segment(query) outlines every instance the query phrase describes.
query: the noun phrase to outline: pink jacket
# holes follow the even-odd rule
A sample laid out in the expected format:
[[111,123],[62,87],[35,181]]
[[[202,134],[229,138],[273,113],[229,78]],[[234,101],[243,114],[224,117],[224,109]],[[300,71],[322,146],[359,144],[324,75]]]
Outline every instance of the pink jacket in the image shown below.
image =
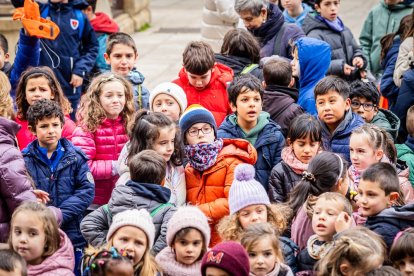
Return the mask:
[[114,170],[112,166],[113,161],[117,161],[124,145],[129,140],[123,122],[122,117],[121,116],[116,119],[105,119],[96,131],[92,133],[86,130],[82,126],[78,126],[73,133],[72,140],[73,144],[81,148],[89,158],[88,164],[95,181],[95,197],[93,203],[95,204],[102,205],[108,203],[110,197],[113,189],[118,178],[118,174],[113,175]]
[[74,275],[73,271],[75,264],[74,250],[71,242],[67,236],[63,231],[59,229],[60,237],[60,248],[52,255],[46,258],[41,264],[37,265],[28,265],[28,275],[39,276],[50,276],[63,275],[67,276]]

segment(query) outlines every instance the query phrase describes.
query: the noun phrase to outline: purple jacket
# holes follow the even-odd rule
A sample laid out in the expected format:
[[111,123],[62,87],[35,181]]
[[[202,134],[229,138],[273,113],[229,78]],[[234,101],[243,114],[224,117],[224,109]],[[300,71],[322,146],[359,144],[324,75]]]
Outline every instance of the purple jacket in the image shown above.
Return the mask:
[[33,188],[31,180],[28,176],[23,158],[17,146],[15,136],[20,127],[18,124],[1,116],[0,118],[0,242],[5,242],[8,237],[11,215],[14,211],[23,201],[30,200],[37,200],[33,192],[32,193]]

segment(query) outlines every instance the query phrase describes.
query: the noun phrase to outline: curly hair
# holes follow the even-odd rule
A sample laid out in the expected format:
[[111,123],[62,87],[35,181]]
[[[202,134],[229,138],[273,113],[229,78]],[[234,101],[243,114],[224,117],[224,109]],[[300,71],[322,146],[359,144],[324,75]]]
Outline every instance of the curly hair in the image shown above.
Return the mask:
[[81,99],[80,106],[76,114],[77,122],[85,129],[94,133],[106,117],[106,113],[101,104],[99,99],[104,85],[109,82],[116,81],[120,82],[124,86],[125,100],[125,105],[121,114],[125,129],[128,130],[130,126],[134,112],[132,85],[125,78],[119,75],[108,72],[100,75],[93,79],[85,95]]
[[26,114],[29,107],[30,106],[26,98],[26,90],[27,84],[30,79],[34,79],[42,77],[46,78],[47,80],[53,96],[52,100],[58,103],[62,109],[65,114],[71,114],[72,110],[71,104],[64,94],[62,89],[54,73],[50,68],[45,66],[39,67],[31,67],[24,71],[21,76],[16,89],[16,94],[17,116],[22,120],[27,120]]
[[32,105],[29,108],[26,115],[29,126],[34,130],[36,130],[36,125],[38,121],[47,118],[58,117],[63,127],[65,120],[64,115],[61,108],[60,107],[56,102],[50,100],[44,99],[40,99],[42,100],[37,101]]
[[12,119],[14,119],[13,102],[13,101],[10,95],[11,86],[8,78],[4,72],[0,71],[0,99],[3,99],[0,103],[0,116]]

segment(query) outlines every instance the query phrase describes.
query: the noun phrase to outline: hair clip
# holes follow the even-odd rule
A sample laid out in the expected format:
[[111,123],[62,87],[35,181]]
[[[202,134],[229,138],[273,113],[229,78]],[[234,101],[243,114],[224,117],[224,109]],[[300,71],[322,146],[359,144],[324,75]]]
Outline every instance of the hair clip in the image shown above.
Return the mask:
[[98,260],[98,265],[102,266],[106,263],[105,262],[104,260]]
[[96,264],[93,263],[91,266],[92,269],[95,269],[96,268]]
[[312,173],[305,171],[302,174],[302,180],[306,180],[310,182],[314,183],[316,182],[316,178],[315,177]]

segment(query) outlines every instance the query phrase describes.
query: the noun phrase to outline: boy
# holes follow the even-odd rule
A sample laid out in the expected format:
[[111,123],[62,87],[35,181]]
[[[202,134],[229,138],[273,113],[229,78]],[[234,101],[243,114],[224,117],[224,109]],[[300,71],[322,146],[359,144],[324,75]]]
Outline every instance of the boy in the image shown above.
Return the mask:
[[152,150],[143,150],[132,158],[129,162],[131,179],[123,185],[116,186],[113,192],[108,204],[102,206],[86,216],[81,225],[81,230],[83,235],[92,246],[101,246],[105,244],[107,233],[112,222],[112,218],[117,214],[128,209],[144,209],[148,211],[153,219],[155,227],[155,243],[150,251],[155,255],[167,246],[166,239],[166,235],[167,223],[176,209],[169,201],[171,195],[171,191],[162,185],[166,174],[166,163],[163,157]]
[[7,249],[3,249],[1,250],[0,251],[0,275],[6,276],[9,275],[22,276],[26,276],[27,274],[27,268],[26,261],[17,253],[12,250]]
[[350,101],[349,97],[350,91],[350,87],[346,81],[338,77],[333,76],[329,76],[322,79],[316,86],[314,92],[319,121],[320,121],[322,129],[322,139],[324,150],[333,151],[333,152],[343,154],[350,163],[349,139],[353,129],[357,128],[364,123],[363,119],[359,116],[353,113],[350,108]]
[[231,68],[219,63],[215,63],[215,58],[213,50],[207,43],[199,41],[193,41],[188,44],[183,54],[183,67],[179,73],[179,78],[172,81],[182,87],[187,96],[188,106],[195,104],[199,104],[213,113],[217,126],[220,126],[226,116],[232,112],[228,103],[228,99],[226,89],[228,83],[232,81],[233,77],[233,72]]
[[402,206],[395,206],[400,194],[400,187],[397,173],[394,167],[390,163],[381,162],[372,165],[363,172],[358,188],[358,194],[357,203],[362,216],[367,218],[365,226],[371,230],[382,236],[389,250],[397,233],[409,227],[414,227],[414,204],[412,203]]
[[388,110],[383,109],[378,107],[380,96],[379,92],[376,87],[373,83],[367,83],[360,80],[356,80],[351,85],[351,91],[350,95],[352,111],[362,117],[366,123],[370,123],[375,125],[387,131],[394,140],[395,141],[397,137],[398,132],[400,125],[400,120],[395,114]]
[[130,35],[120,32],[111,34],[108,38],[106,52],[104,55],[106,62],[111,68],[111,72],[116,73],[121,75],[130,81],[133,87],[135,108],[138,110],[141,109],[149,109],[149,91],[143,84],[145,77],[135,68],[135,64],[138,58],[138,54],[135,42]]
[[258,154],[258,158],[255,167],[256,173],[255,178],[262,184],[266,191],[268,190],[268,181],[270,173],[273,167],[281,161],[281,152],[285,144],[285,140],[278,125],[270,119],[269,113],[262,111],[262,103],[263,89],[259,79],[249,74],[245,74],[236,77],[228,88],[228,97],[231,108],[234,114],[228,115],[218,130],[217,134],[218,138],[240,138],[249,141],[255,148]]
[[403,144],[397,144],[395,145],[397,150],[398,159],[400,159],[406,162],[409,168],[409,180],[412,186],[414,187],[414,106],[412,106],[408,109],[407,113],[407,117],[406,126],[408,134],[407,141]]
[[6,38],[3,34],[0,34],[0,70],[3,72],[7,75],[9,75],[9,73],[11,70],[11,65],[9,62],[8,43],[7,39]]
[[282,0],[281,2],[284,9],[283,14],[286,23],[293,23],[300,27],[301,27],[306,16],[309,12],[313,10],[310,6],[305,3],[302,3],[302,0]]
[[78,148],[74,147],[70,141],[61,137],[64,120],[64,115],[60,107],[57,102],[43,99],[37,101],[28,109],[27,116],[29,128],[37,138],[37,139],[28,145],[22,152],[27,169],[37,188],[49,193],[50,201],[48,204],[57,208],[59,221],[61,221],[61,228],[69,237],[74,247],[76,265],[78,265],[82,257],[82,250],[87,244],[80,231],[79,226],[87,207],[91,204],[94,197],[94,180],[87,164],[87,156]]
[[286,60],[280,59],[274,59],[265,63],[263,70],[264,81],[262,83],[264,89],[263,98],[263,110],[270,113],[270,118],[278,124],[281,128],[282,133],[286,138],[291,121],[296,117],[304,112],[302,108],[297,103],[299,91],[294,86],[295,80],[292,76],[292,67]]

